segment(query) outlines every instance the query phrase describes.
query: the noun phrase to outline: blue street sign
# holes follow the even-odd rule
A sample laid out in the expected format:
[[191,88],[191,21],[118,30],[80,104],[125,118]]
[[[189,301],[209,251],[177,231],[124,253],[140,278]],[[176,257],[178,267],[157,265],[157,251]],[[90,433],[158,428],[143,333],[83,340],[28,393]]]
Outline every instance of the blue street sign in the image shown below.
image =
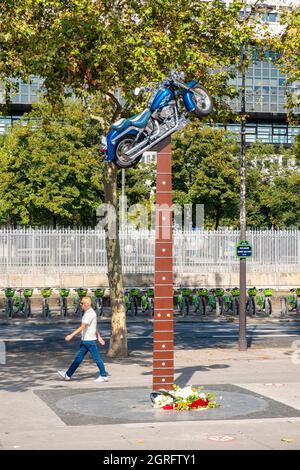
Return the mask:
[[237,244],[236,249],[236,256],[240,258],[247,258],[252,256],[252,245],[246,240],[242,240]]

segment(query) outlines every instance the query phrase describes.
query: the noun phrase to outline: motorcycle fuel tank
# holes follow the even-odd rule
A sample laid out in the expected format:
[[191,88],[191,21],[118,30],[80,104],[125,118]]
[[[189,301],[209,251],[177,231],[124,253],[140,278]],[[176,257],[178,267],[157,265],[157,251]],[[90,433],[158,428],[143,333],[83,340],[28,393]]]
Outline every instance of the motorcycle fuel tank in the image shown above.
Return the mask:
[[172,91],[168,88],[164,88],[166,89],[160,89],[155,96],[150,108],[150,111],[153,112],[156,110],[161,108],[167,105],[168,102],[173,99],[173,95]]

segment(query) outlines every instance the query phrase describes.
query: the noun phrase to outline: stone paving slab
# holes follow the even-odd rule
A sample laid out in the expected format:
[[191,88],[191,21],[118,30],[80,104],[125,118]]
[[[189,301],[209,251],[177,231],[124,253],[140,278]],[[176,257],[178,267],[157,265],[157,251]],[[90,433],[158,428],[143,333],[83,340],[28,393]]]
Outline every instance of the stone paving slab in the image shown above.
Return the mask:
[[152,408],[149,395],[149,389],[144,387],[128,388],[79,389],[78,390],[67,388],[56,390],[51,389],[33,392],[48,405],[66,425],[72,426],[83,425],[98,425],[161,422],[196,421],[209,420],[213,421],[222,420],[278,418],[300,417],[300,411],[284,404],[236,385],[226,384],[219,385],[204,385],[204,392],[209,392],[215,393],[217,402],[221,404],[221,408],[178,412]]

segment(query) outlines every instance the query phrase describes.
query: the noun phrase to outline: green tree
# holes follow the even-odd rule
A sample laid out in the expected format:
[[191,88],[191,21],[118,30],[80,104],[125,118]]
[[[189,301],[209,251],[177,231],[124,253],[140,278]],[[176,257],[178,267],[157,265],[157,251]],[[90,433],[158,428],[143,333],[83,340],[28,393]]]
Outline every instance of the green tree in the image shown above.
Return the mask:
[[1,217],[2,222],[7,221],[15,224],[38,225],[91,225],[95,224],[94,215],[95,211],[103,197],[103,187],[101,181],[104,163],[99,157],[99,131],[91,120],[86,110],[78,103],[71,103],[63,108],[63,112],[59,115],[53,115],[50,105],[37,105],[30,116],[30,120],[25,126],[21,123],[12,126],[2,140],[0,151],[0,183]]
[[204,204],[205,212],[205,222],[207,226],[217,229],[221,221],[228,219],[232,221],[236,220],[238,216],[239,192],[239,182],[238,163],[239,147],[236,137],[222,129],[212,128],[203,128],[195,121],[180,133],[175,135],[173,139],[173,174],[174,202],[181,204],[189,203],[196,204]]
[[[281,147],[279,149],[272,145],[268,145],[258,141],[250,146],[247,153],[248,164],[247,173],[247,200],[248,226],[268,228],[275,227],[281,228],[283,227],[294,226],[297,219],[293,195],[297,189],[297,175],[299,171],[299,166],[295,160],[295,145],[290,149]],[[291,200],[291,205],[287,202],[290,196]],[[284,194],[284,185],[286,189]]]
[[288,175],[276,176],[262,196],[262,201],[268,209],[269,215],[270,225],[275,228],[279,229],[292,227],[295,228],[300,228],[300,201],[299,197],[300,185],[300,178],[299,167],[297,171],[290,171]]

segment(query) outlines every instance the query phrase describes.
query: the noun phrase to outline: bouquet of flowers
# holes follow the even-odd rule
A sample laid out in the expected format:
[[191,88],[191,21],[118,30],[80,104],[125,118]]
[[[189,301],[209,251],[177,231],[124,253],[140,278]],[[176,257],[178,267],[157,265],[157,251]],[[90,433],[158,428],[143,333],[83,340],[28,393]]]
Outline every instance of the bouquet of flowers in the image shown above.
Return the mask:
[[215,400],[215,396],[211,393],[202,393],[203,387],[193,388],[191,385],[180,389],[177,385],[173,385],[173,391],[160,390],[156,392],[151,393],[150,397],[154,408],[161,408],[165,410],[187,410],[211,408],[219,407],[220,405]]

